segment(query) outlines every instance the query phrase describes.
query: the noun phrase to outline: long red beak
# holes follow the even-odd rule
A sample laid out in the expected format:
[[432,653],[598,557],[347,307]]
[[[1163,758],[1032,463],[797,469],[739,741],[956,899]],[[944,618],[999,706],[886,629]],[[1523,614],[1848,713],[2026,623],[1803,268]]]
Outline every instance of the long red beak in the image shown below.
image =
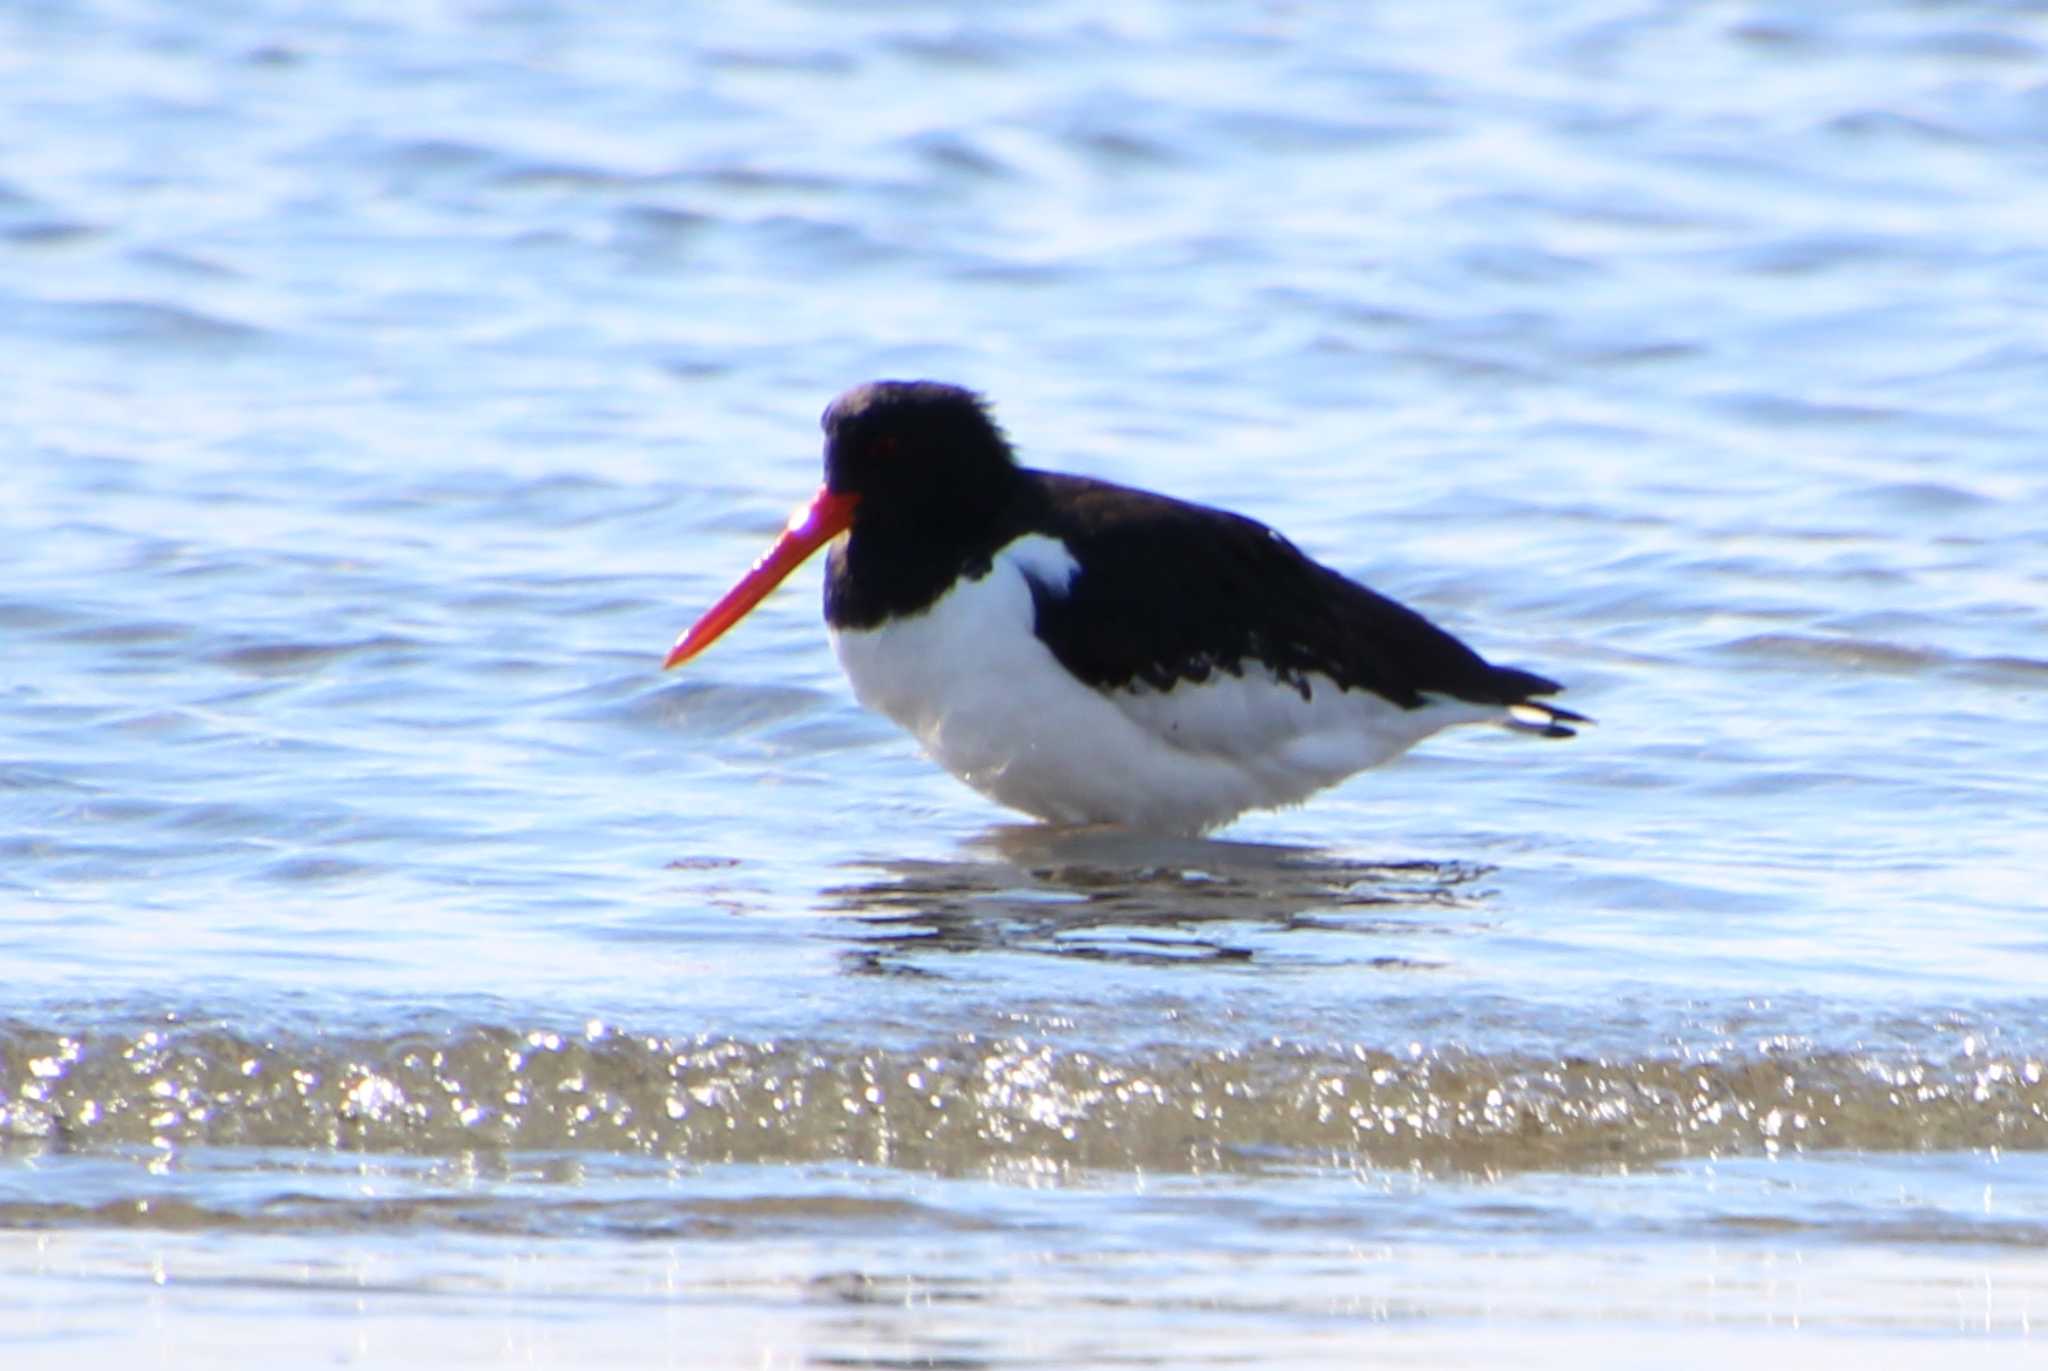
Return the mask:
[[860,496],[834,493],[822,486],[809,504],[796,510],[779,539],[727,593],[678,639],[663,663],[665,670],[691,660],[742,618],[818,548],[848,527]]

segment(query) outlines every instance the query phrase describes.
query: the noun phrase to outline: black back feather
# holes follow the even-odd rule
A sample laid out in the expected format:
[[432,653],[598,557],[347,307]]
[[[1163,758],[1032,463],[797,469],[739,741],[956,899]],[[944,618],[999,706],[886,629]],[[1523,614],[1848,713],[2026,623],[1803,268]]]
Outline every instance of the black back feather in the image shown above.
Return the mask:
[[1038,635],[1067,669],[1093,686],[1112,688],[1141,684],[1160,690],[1262,665],[1307,697],[1312,673],[1326,676],[1341,688],[1369,690],[1407,709],[1421,706],[1425,693],[1506,706],[1560,690],[1559,684],[1533,673],[1494,665],[1419,614],[1309,558],[1276,531],[1245,517],[1083,477],[1026,472],[1043,497],[1035,524],[1066,543],[1083,568],[1067,587],[1033,584]]

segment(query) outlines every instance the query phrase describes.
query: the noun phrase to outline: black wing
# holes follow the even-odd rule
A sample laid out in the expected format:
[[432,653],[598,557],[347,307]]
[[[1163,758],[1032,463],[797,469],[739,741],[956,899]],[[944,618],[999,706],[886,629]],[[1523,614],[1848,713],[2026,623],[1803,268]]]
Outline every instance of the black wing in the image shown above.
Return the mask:
[[1520,722],[1535,731],[1567,736],[1560,720],[1582,720],[1570,711],[1530,703],[1529,697],[1557,692],[1561,686],[1534,673],[1491,665],[1470,648],[1414,611],[1312,560],[1276,532],[1249,518],[1087,478],[1031,472],[1044,500],[1033,522],[1065,541],[1082,566],[1066,587],[1033,581],[1037,633],[1066,668],[1093,686],[1115,688],[1140,683],[1162,690],[1263,664],[1308,698],[1311,674],[1322,674],[1346,689],[1367,689],[1407,709],[1422,706],[1425,694],[1442,694],[1475,703],[1526,706],[1533,717]]

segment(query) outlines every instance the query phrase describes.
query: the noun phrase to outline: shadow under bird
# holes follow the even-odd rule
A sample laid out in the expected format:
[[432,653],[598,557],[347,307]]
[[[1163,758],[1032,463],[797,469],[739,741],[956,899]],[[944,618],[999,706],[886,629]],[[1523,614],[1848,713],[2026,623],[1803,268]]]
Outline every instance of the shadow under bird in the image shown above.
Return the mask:
[[832,644],[859,701],[904,726],[945,769],[999,803],[1058,824],[1109,823],[1158,832],[1202,833],[1253,809],[1291,805],[1452,725],[1493,722],[1536,737],[1567,738],[1586,717],[1539,699],[1562,688],[1540,674],[1494,665],[1424,617],[1314,561],[1276,532],[1246,517],[1099,480],[1023,468],[979,394],[934,381],[875,381],[842,393],[823,413],[825,483],[765,555],[673,645],[665,668],[691,660],[737,622],[819,547],[830,541],[823,606]]

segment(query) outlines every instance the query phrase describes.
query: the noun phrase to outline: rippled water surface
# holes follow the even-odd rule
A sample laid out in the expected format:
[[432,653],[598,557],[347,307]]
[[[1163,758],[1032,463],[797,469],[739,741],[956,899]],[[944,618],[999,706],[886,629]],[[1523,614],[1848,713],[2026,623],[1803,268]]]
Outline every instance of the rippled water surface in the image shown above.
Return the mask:
[[[2048,469],[2047,12],[2032,4],[1324,7],[298,6],[252,3],[23,5],[0,14],[0,643],[0,1363],[59,1362],[869,1366],[1724,1364],[1988,1365],[2037,1357],[2048,1306]],[[657,671],[666,644],[755,555],[817,479],[816,414],[838,389],[877,375],[930,375],[985,388],[1027,459],[1246,510],[1509,661],[1556,675],[1599,727],[1564,745],[1472,733],[1205,842],[1041,830],[986,805],[853,703],[823,640],[813,568],[684,673]]]

